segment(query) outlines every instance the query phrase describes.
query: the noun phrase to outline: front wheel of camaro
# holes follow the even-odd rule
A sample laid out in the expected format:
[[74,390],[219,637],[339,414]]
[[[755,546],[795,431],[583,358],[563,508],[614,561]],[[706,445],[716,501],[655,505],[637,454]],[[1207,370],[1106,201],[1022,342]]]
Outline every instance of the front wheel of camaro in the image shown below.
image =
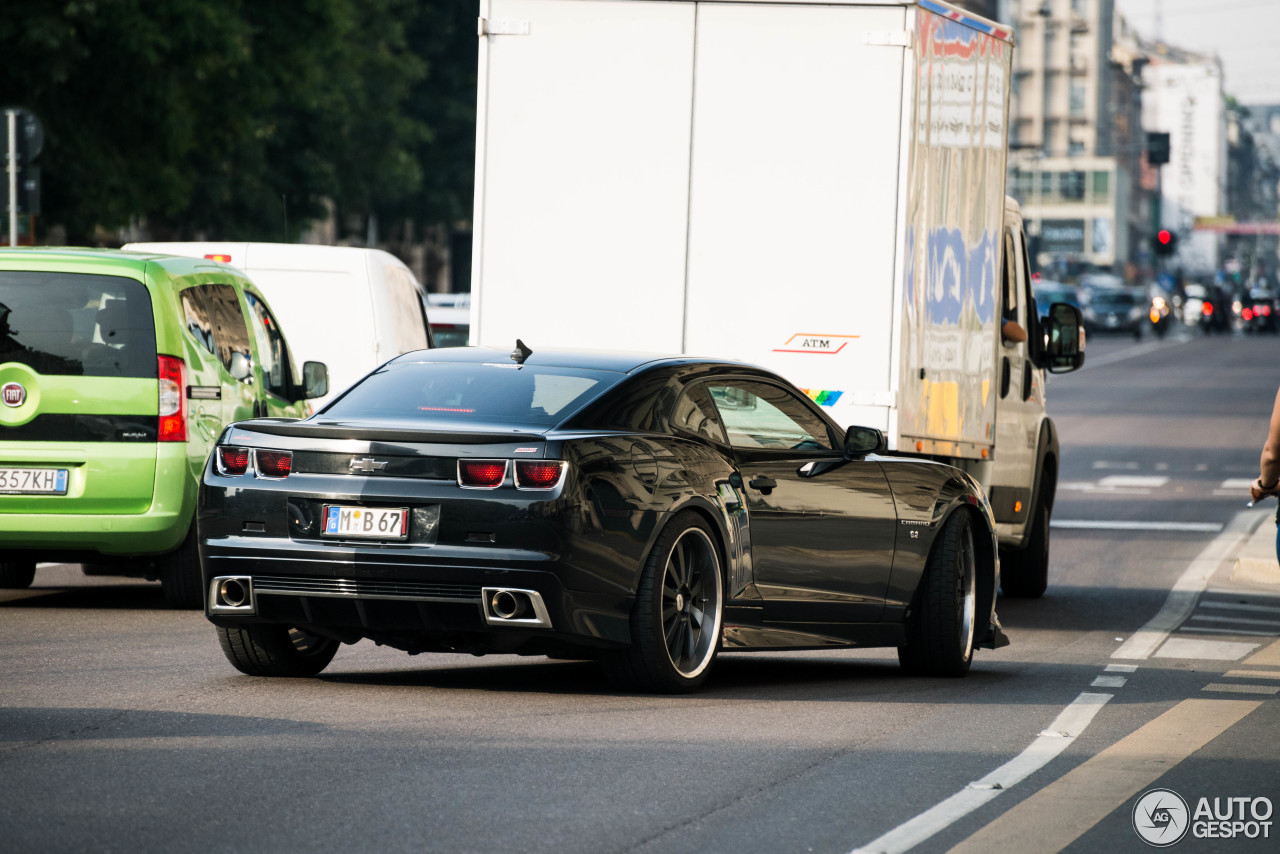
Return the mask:
[[977,560],[969,515],[956,511],[945,523],[929,556],[908,630],[907,644],[899,647],[899,658],[902,669],[913,674],[950,677],[962,677],[969,671],[973,654],[977,612]]
[[686,693],[697,689],[708,677],[719,647],[723,609],[722,568],[713,530],[703,518],[690,510],[678,514],[660,535],[644,566],[631,619],[632,644],[628,649],[600,656],[611,680],[625,688],[665,693]]
[[231,664],[242,673],[255,676],[292,677],[311,677],[322,671],[335,656],[339,645],[338,641],[309,633],[289,626],[268,624],[230,627],[217,626],[218,637],[224,653]]

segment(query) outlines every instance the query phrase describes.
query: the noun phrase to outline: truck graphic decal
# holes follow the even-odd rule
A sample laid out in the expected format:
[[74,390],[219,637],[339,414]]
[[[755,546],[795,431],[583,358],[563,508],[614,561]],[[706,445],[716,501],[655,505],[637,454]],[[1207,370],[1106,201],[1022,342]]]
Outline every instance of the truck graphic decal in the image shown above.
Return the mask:
[[790,353],[806,353],[834,355],[844,349],[850,340],[860,338],[856,335],[843,335],[804,333],[795,333],[779,348],[774,348],[773,352]]

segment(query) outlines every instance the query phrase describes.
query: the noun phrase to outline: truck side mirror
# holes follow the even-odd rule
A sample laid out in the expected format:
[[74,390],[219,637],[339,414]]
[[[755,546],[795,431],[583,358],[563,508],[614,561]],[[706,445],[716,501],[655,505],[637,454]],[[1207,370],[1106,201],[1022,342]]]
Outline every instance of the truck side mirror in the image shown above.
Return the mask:
[[844,453],[846,458],[853,459],[864,457],[868,454],[879,453],[885,450],[886,444],[884,433],[878,429],[859,426],[854,425],[847,428],[844,443]]
[[324,396],[328,393],[329,384],[326,364],[315,361],[306,361],[303,366],[303,399],[312,399]]
[[1048,314],[1043,320],[1044,330],[1044,367],[1051,373],[1064,373],[1076,370],[1084,364],[1085,352],[1085,332],[1081,313],[1079,309],[1067,303],[1053,303]]

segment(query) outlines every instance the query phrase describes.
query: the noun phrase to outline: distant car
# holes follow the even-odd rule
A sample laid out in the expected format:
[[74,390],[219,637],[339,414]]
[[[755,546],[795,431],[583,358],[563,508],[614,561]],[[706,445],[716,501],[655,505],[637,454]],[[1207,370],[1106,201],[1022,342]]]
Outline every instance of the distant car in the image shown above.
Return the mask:
[[0,549],[0,587],[23,588],[32,584],[39,561],[83,563],[90,574],[138,575],[161,580],[166,601],[174,607],[200,608],[204,589],[196,550],[194,521],[199,477],[215,440],[227,423],[256,416],[305,416],[308,399],[324,393],[327,376],[324,364],[308,363],[300,375],[281,328],[263,295],[238,272],[210,261],[107,250],[0,249]]
[[1247,332],[1268,332],[1273,334],[1280,333],[1280,304],[1273,293],[1268,289],[1256,288],[1242,296],[1240,317],[1243,329]]
[[1042,280],[1034,285],[1033,292],[1037,307],[1041,314],[1046,314],[1053,303],[1066,303],[1078,309],[1083,308],[1078,288],[1061,282]]
[[126,244],[124,248],[203,258],[234,266],[245,273],[270,299],[291,333],[291,341],[300,359],[323,361],[330,367],[330,394],[316,403],[321,404],[387,360],[400,354],[432,346],[425,290],[405,264],[386,251],[359,247],[217,241],[213,242],[140,243]]
[[1232,320],[1231,308],[1224,293],[1216,286],[1196,283],[1186,283],[1183,289],[1183,320],[1188,325],[1197,326],[1207,334],[1214,332],[1230,332]]
[[1086,330],[1090,332],[1119,332],[1131,334],[1137,338],[1141,337],[1144,324],[1148,321],[1148,303],[1141,291],[1131,288],[1094,287],[1088,290],[1088,299],[1082,310]]
[[433,341],[435,347],[449,347],[466,346],[469,342],[470,320],[470,294],[433,294],[428,295]]
[[205,470],[199,510],[200,550],[209,595],[207,609],[229,662],[245,674],[268,676],[314,676],[330,662],[340,644],[366,639],[412,653],[439,651],[594,656],[621,685],[662,692],[692,691],[707,678],[718,651],[895,646],[909,672],[959,676],[968,671],[974,647],[1006,644],[994,613],[997,572],[994,518],[982,488],[966,472],[930,461],[880,456],[885,437],[870,427],[842,429],[806,395],[768,371],[740,363],[585,352],[531,352],[520,344],[512,354],[491,348],[442,348],[398,357],[305,421],[251,420],[228,428]]

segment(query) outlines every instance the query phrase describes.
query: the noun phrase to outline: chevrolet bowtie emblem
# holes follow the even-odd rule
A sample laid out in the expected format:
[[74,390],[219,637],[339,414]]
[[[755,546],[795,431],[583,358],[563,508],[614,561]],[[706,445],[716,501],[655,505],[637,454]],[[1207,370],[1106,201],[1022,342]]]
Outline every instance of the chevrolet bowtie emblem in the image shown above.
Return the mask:
[[369,473],[385,469],[388,463],[385,461],[375,460],[371,458],[351,459],[350,466],[351,470],[361,472]]

